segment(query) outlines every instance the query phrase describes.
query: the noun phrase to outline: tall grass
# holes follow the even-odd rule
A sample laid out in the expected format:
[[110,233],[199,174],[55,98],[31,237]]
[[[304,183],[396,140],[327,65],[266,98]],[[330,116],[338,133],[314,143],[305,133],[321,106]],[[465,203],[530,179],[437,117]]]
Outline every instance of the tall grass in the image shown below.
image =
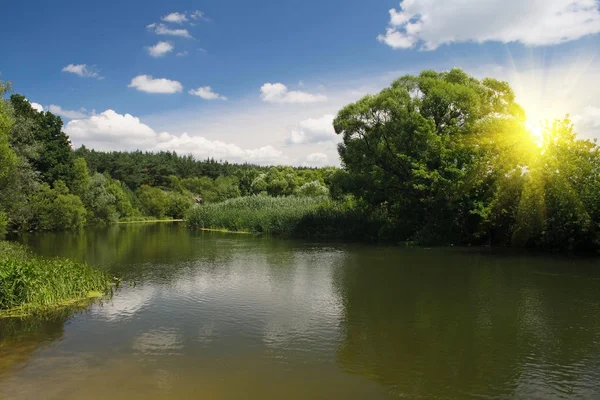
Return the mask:
[[36,311],[40,311],[72,301],[84,299],[94,292],[107,292],[110,288],[111,282],[106,274],[86,264],[59,258],[45,258],[33,255],[22,246],[17,244],[0,241],[0,314],[16,310],[25,314]]
[[259,233],[264,233],[283,236],[288,236],[294,233],[296,225],[309,213],[317,209],[318,205],[327,201],[326,197],[272,197],[260,195],[230,199],[223,202],[196,206],[189,210],[186,216],[186,224],[193,229],[207,228],[216,229],[223,229],[231,231],[243,231]]
[[193,207],[186,216],[186,224],[193,229],[207,228],[270,234],[280,236],[298,237],[320,239],[334,239],[360,241],[395,240],[397,235],[384,210],[378,209],[369,209],[352,199],[337,201],[331,200],[325,196],[321,197],[271,197],[262,195],[236,198],[219,203],[215,203]]

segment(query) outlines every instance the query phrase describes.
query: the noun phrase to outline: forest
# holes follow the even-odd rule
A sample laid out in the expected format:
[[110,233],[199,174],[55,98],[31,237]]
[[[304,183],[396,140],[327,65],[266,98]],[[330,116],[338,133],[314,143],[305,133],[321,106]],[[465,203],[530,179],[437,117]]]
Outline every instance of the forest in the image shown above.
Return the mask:
[[[37,112],[23,95],[14,94],[0,102],[0,233],[8,231],[53,231],[79,229],[84,226],[147,219],[182,218],[193,204],[207,204],[247,195],[260,194],[271,196],[307,195],[316,191],[321,194],[328,192],[323,181],[331,169],[294,168],[285,166],[269,167],[245,164],[237,165],[213,160],[197,161],[190,155],[183,156],[170,152],[153,153],[135,152],[99,152],[82,147],[74,151],[68,136],[62,130],[63,124],[61,118],[49,112]],[[10,86],[2,82],[1,95],[9,94]]]
[[595,251],[600,249],[600,155],[596,142],[577,137],[569,117],[546,122],[537,133],[527,128],[526,112],[516,103],[514,93],[508,84],[491,78],[479,80],[458,69],[442,72],[424,71],[417,76],[402,76],[378,94],[368,95],[340,110],[334,122],[335,131],[344,139],[339,146],[341,168],[309,168],[231,164],[210,159],[201,161],[171,152],[101,152],[83,146],[75,150],[62,129],[62,119],[49,112],[36,112],[23,95],[10,94],[10,85],[3,82],[0,106],[0,231],[79,229],[86,225],[150,219],[186,219],[190,228],[210,228],[279,234],[290,236],[363,241],[383,241],[447,245],[492,245],[575,251]]

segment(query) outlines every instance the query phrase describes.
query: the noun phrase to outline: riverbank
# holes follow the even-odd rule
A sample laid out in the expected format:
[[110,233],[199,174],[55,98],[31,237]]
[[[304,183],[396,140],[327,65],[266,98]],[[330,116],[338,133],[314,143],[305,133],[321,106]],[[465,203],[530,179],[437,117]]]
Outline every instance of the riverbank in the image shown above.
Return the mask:
[[384,214],[365,210],[355,200],[335,201],[325,196],[315,197],[273,197],[258,195],[237,198],[218,203],[195,206],[187,213],[185,221],[188,227],[193,230],[207,229],[232,232],[261,233],[284,237],[373,242],[374,241],[393,241],[394,232]]
[[61,258],[47,258],[34,255],[23,246],[5,241],[0,241],[0,317],[15,316],[22,316],[46,311],[74,304],[92,297],[98,297],[109,291],[111,287],[111,282],[108,276],[103,272],[94,268],[87,264]]

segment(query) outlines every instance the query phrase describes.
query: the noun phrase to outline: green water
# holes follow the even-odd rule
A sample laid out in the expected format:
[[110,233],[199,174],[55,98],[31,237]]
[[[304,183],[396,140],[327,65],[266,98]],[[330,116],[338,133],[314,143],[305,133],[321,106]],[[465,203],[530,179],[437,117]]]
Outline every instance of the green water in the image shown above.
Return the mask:
[[480,249],[418,249],[291,241],[222,233],[191,233],[178,223],[117,226],[71,234],[28,235],[17,238],[39,253],[85,260],[136,284],[123,287],[111,298],[92,305],[86,312],[66,311],[48,321],[30,320],[20,321],[0,320],[0,399],[278,399],[600,399],[600,263],[593,260],[498,253]]

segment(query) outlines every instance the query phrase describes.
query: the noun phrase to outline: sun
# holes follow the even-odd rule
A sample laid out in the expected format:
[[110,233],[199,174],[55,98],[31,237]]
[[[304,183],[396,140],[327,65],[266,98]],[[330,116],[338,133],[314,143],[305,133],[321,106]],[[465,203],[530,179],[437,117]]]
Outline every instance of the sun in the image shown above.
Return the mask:
[[544,130],[541,121],[529,120],[526,123],[527,130],[531,135],[535,143],[540,147],[542,147],[544,142]]

